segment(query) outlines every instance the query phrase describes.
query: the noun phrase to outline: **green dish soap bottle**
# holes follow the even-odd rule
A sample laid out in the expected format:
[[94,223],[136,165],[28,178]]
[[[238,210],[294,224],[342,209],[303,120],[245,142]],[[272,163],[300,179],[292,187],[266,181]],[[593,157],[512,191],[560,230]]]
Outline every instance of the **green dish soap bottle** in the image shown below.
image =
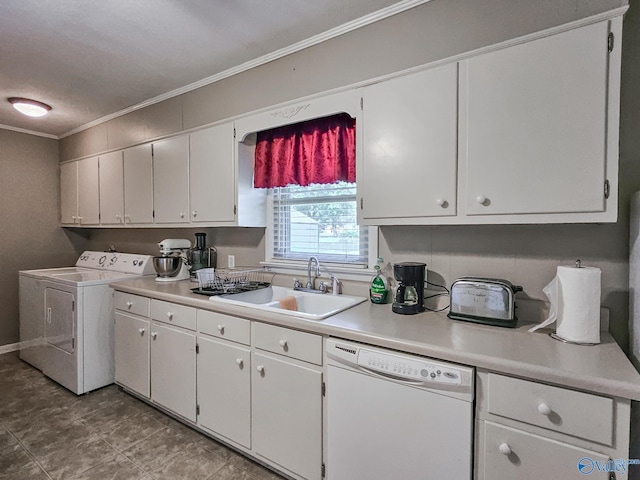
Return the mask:
[[370,299],[373,304],[383,304],[387,303],[389,295],[389,286],[387,280],[381,270],[381,265],[383,261],[382,257],[378,257],[378,264],[375,265],[374,269],[376,273],[375,277],[372,279],[370,289]]

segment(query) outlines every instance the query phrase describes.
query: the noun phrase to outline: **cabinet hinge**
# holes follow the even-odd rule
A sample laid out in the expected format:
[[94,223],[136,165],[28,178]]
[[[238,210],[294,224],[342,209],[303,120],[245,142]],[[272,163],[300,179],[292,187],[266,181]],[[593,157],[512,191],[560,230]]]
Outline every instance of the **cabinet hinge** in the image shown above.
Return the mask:
[[363,197],[361,197],[360,200],[360,209],[363,210]]
[[363,97],[361,97],[360,100],[360,107],[362,111],[363,109]]
[[609,53],[610,52],[612,52],[614,47],[614,33],[609,31],[607,43]]
[[323,397],[326,396],[326,383],[324,382],[322,382],[321,387],[321,393]]
[[321,466],[321,476],[323,479],[326,475],[326,465],[323,463]]
[[234,205],[234,215],[237,215],[237,205]]
[[155,218],[155,210],[152,210],[152,218]]
[[201,353],[199,351],[199,344],[196,343],[195,349],[196,347],[196,354],[197,354]]
[[200,406],[198,405],[196,405],[196,415],[200,415]]
[[72,312],[75,312],[75,300],[73,300],[72,303]]
[[604,195],[605,199],[608,199],[610,195],[610,184],[608,179],[606,179],[604,185]]
[[236,136],[236,129],[234,126],[233,131],[233,137],[235,140]]
[[153,157],[154,154],[154,146],[155,145],[151,144],[151,153]]

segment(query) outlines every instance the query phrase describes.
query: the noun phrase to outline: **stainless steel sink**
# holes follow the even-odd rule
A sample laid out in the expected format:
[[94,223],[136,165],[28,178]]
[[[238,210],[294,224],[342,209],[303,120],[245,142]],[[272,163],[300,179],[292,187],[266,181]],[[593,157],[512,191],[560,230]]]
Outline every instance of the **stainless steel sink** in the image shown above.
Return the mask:
[[[357,305],[366,301],[366,297],[309,293],[296,290],[290,288],[275,286],[271,286],[263,289],[240,293],[210,297],[210,301],[227,303],[289,316],[314,320],[321,320]],[[280,300],[291,296],[296,298],[297,310],[290,310],[282,307]]]

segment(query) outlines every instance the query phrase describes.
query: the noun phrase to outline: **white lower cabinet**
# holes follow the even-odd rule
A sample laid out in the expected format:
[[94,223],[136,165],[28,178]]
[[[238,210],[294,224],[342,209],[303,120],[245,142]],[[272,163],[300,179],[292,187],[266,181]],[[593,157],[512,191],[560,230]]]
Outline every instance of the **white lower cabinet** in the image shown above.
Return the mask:
[[629,401],[506,376],[478,370],[477,381],[476,441],[475,446],[476,455],[475,480],[536,480],[544,478],[572,479],[591,478],[602,480],[621,477],[612,476],[610,459],[627,459],[629,455]]
[[252,379],[253,397],[253,447],[257,454],[307,479],[320,479],[322,467],[322,372],[318,369],[305,366],[267,354],[255,352],[253,359],[254,367]]
[[115,382],[147,398],[150,396],[150,346],[149,342],[150,334],[150,323],[148,319],[136,317],[116,310],[115,315],[114,344],[115,374]]
[[251,353],[248,347],[235,344],[228,341],[199,336],[198,341],[199,349],[197,371],[197,394],[199,410],[198,423],[201,427],[205,428],[247,448],[251,448]]

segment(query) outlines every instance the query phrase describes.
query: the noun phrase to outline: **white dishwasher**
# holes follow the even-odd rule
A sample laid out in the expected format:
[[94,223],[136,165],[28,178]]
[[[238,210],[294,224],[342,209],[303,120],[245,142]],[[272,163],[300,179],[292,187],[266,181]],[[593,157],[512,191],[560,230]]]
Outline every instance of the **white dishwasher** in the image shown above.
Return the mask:
[[327,344],[327,479],[332,480],[439,480],[443,479],[468,480],[472,478],[474,374],[473,368],[448,363],[338,339],[328,339]]

